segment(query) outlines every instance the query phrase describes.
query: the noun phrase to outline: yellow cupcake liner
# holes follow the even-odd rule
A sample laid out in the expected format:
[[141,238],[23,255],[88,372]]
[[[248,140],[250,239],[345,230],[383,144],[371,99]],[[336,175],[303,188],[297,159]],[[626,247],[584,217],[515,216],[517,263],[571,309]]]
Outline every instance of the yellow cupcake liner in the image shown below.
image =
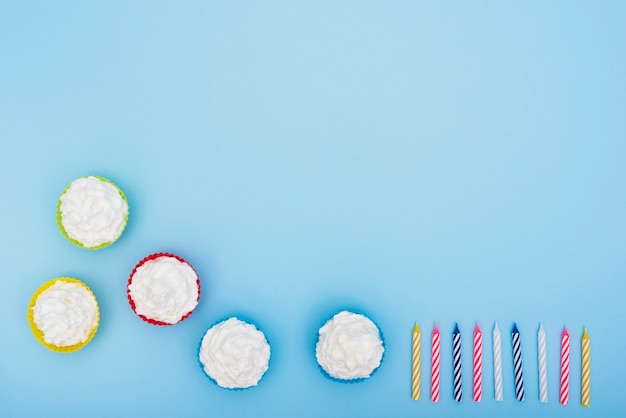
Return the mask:
[[[28,306],[27,317],[31,330],[38,342],[49,350],[61,353],[68,353],[76,351],[86,346],[93,338],[98,328],[100,316],[97,300],[90,288],[83,282],[74,278],[66,277],[59,277],[46,282],[37,289],[31,298]],[[88,335],[85,341],[73,345],[65,346],[59,346],[45,342],[44,333],[39,329],[34,320],[34,307],[39,296],[56,283],[58,281],[77,284],[79,285],[89,292],[94,299],[96,306],[96,312],[95,323],[92,329]]]
[[[89,250],[98,250],[109,246],[119,239],[122,235],[127,224],[130,210],[126,196],[118,186],[106,178],[94,175],[90,175],[88,176],[83,176],[82,178],[94,177],[113,186],[117,190],[124,201],[126,202],[128,209],[125,215],[124,221],[124,225],[123,225],[119,235],[115,240],[103,243],[97,246],[91,247],[87,247],[77,240],[70,237],[63,226],[62,219],[62,214],[60,209],[61,205],[61,199],[58,199],[56,211],[56,222],[59,229],[64,237],[73,244],[81,248]],[[73,181],[64,188],[60,196],[61,197],[65,194],[72,184]]]

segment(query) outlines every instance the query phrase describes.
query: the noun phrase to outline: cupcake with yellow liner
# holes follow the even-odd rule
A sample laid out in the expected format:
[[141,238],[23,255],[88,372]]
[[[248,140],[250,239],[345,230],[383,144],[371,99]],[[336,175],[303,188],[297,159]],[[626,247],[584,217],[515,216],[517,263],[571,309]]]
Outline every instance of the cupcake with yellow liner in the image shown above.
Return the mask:
[[99,311],[96,298],[88,286],[79,280],[67,277],[59,277],[42,284],[33,295],[28,306],[27,318],[32,332],[37,340],[45,347],[55,352],[68,353],[79,350],[88,344],[94,336],[98,328],[99,322]]
[[61,232],[70,242],[79,247],[92,250],[96,250],[109,246],[121,236],[127,223],[129,211],[127,200],[123,192],[108,179],[97,176],[87,176],[76,179],[64,189],[57,203],[56,221]]

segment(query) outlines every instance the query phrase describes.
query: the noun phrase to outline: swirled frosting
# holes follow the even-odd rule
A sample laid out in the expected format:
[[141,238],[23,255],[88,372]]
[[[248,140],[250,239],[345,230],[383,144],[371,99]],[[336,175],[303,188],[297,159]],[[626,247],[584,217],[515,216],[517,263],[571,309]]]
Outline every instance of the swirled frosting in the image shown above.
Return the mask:
[[118,189],[111,184],[91,176],[74,180],[60,198],[61,223],[68,236],[88,248],[94,247],[117,240],[122,233],[126,223],[126,218],[128,211],[128,205],[121,195]]
[[43,333],[43,338],[46,343],[62,347],[85,342],[93,328],[97,323],[97,302],[91,293],[79,284],[59,280],[38,296],[33,307],[33,318],[36,325]]
[[199,289],[197,283],[198,278],[196,273],[190,265],[171,256],[163,256],[147,261],[136,269],[129,286],[130,295],[135,305],[135,311],[139,314],[154,320],[174,325],[195,308],[198,302]]
[[319,336],[316,348],[316,357],[319,364],[329,375],[335,378],[345,380],[369,377],[375,369],[379,367],[383,355],[384,349],[378,328],[371,320],[364,316],[346,311],[342,311],[329,320],[319,331]]
[[222,387],[232,389],[238,388],[242,389],[257,385],[268,368],[270,353],[270,347],[263,333],[254,326],[233,317],[218,324],[209,329],[203,338],[199,354],[199,358],[205,372]]

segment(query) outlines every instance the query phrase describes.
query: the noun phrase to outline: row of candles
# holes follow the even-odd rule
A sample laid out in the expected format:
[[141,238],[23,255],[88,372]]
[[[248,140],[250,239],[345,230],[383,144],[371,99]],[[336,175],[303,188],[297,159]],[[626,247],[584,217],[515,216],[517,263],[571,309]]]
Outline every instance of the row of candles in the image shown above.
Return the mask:
[[[566,326],[561,334],[560,369],[560,381],[559,402],[563,405],[569,404],[570,358],[570,336]],[[483,336],[481,328],[477,323],[473,335],[473,401],[478,402],[482,400]],[[525,397],[520,334],[516,324],[514,323],[511,334],[515,393],[518,401],[523,401]],[[502,366],[502,338],[500,330],[496,321],[492,332],[493,342],[493,360],[494,396],[496,401],[503,401]],[[438,402],[440,398],[440,331],[436,323],[431,336],[431,402]],[[586,407],[590,407],[590,340],[585,327],[581,340],[581,368],[581,404]],[[548,402],[546,335],[544,327],[540,324],[537,336],[539,387],[539,400],[543,403]],[[421,330],[416,322],[413,332],[412,357],[412,400],[421,400]],[[460,402],[462,398],[462,373],[461,334],[457,323],[452,334],[453,348],[453,394],[455,401]]]

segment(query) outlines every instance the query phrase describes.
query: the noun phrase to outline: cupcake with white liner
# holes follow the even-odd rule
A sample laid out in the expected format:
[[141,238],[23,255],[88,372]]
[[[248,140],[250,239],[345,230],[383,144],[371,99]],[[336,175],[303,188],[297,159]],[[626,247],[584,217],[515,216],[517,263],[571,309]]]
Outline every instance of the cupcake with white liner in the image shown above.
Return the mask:
[[198,360],[205,374],[219,386],[226,389],[239,390],[256,386],[268,369],[271,350],[264,333],[251,324],[234,317],[232,317],[210,327],[202,338],[198,352]]
[[144,321],[154,325],[172,325],[180,322],[187,318],[197,306],[200,295],[200,283],[198,275],[191,265],[181,257],[167,253],[155,253],[144,258],[135,266],[128,280],[127,293],[129,303],[133,311]]
[[82,248],[96,250],[109,246],[121,236],[126,226],[129,212],[128,204],[124,193],[114,184],[110,180],[97,176],[86,176],[75,180],[63,190],[57,204],[56,218],[58,227],[64,236],[72,243]]
[[99,309],[95,296],[86,284],[74,278],[60,277],[49,281],[40,286],[33,295],[28,307],[27,317],[31,330],[38,341],[45,347],[55,352],[68,353],[81,349],[89,343],[96,333],[99,323]]
[[352,383],[361,381],[370,377],[380,367],[384,353],[384,342],[380,330],[374,322],[364,315],[347,311],[341,311],[328,320],[319,330],[316,346],[316,357],[318,365],[325,375],[333,380]]

